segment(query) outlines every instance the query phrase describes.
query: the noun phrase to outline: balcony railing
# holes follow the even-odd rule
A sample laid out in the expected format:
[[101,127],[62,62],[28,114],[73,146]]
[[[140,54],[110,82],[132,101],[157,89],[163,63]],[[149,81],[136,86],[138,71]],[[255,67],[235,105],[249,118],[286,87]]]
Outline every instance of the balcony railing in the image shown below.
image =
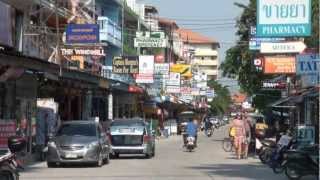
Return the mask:
[[121,27],[120,27],[114,22],[107,17],[98,17],[98,23],[100,27],[100,40],[108,42],[114,45],[114,46],[121,47],[122,45],[122,36]]

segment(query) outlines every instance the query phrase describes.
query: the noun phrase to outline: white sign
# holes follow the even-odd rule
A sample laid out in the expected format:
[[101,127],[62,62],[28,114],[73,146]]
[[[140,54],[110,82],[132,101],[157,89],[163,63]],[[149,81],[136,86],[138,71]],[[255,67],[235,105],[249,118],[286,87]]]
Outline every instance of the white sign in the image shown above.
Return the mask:
[[166,84],[169,86],[180,86],[180,73],[176,73],[170,72],[169,78]]
[[166,93],[180,93],[180,86],[167,86],[166,89]]
[[154,66],[154,74],[169,74],[169,71],[170,67],[168,63],[156,63]]
[[261,43],[261,48],[260,52],[263,53],[300,53],[304,51],[306,47],[306,46],[303,42],[297,41],[299,42],[289,42],[275,43],[265,42]]
[[200,95],[200,89],[198,88],[192,88],[192,90],[191,95],[196,96]]
[[113,119],[113,95],[110,93],[108,96],[108,119],[111,120]]
[[254,65],[260,67],[262,66],[262,60],[260,59],[255,59],[254,61]]
[[137,74],[136,77],[136,83],[146,84],[150,84],[154,83],[154,81],[153,74]]
[[257,37],[278,37],[307,36],[311,36],[311,0],[257,0]]
[[153,83],[154,81],[153,77],[154,69],[154,56],[139,56],[139,74],[136,75],[136,83]]
[[154,72],[154,56],[139,56],[139,74],[153,74]]

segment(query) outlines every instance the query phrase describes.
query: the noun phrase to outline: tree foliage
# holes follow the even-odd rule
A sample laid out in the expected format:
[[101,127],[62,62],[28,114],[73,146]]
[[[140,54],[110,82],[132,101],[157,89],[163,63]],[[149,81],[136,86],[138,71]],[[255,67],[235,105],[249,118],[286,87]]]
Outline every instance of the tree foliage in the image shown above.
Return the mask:
[[228,109],[231,103],[231,100],[230,93],[227,87],[223,86],[216,81],[215,80],[211,80],[207,83],[209,87],[214,89],[215,93],[215,97],[214,97],[212,102],[209,103],[211,107],[210,109],[213,114],[218,115],[223,115]]

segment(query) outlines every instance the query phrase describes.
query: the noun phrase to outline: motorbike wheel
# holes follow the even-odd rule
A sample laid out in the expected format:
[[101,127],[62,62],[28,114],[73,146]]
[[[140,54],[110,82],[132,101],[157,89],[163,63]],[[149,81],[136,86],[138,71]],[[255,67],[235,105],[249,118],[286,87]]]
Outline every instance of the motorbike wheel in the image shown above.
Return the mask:
[[273,168],[272,166],[273,171],[275,174],[279,174],[283,172],[285,170],[285,166],[284,168],[281,164],[276,164],[276,166],[275,164]]
[[270,162],[272,154],[272,150],[270,149],[266,149],[264,150],[259,154],[259,158],[263,164],[268,164],[266,163]]
[[291,180],[298,180],[300,179],[302,175],[300,174],[299,173],[296,169],[292,168],[293,167],[289,165],[291,164],[287,164],[285,168],[285,173],[287,177]]
[[232,148],[232,143],[230,139],[231,138],[225,138],[222,143],[224,143],[222,145],[225,152],[231,152],[233,147]]

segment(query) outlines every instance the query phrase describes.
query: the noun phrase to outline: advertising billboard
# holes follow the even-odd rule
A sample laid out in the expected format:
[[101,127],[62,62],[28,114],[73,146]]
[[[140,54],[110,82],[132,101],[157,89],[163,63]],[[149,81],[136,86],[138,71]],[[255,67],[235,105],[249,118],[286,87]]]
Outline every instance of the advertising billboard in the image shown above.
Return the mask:
[[154,81],[153,74],[154,76],[154,56],[139,56],[139,74],[136,75],[136,82],[139,83],[153,83]]
[[168,40],[165,36],[165,33],[160,31],[158,32],[137,32],[136,34],[136,38],[134,38],[134,47],[148,47],[159,48],[163,48],[167,46]]
[[257,37],[288,37],[311,36],[311,0],[257,0]]
[[297,59],[296,64],[296,73],[300,78],[302,85],[302,87],[309,87],[319,85],[320,81],[320,58],[319,54],[307,54],[303,55],[299,55],[295,58]]
[[265,57],[264,58],[264,73],[267,74],[294,74],[296,71],[296,66],[295,57],[291,56],[287,57],[281,56],[273,56],[267,57],[269,56]]
[[99,41],[99,25],[97,24],[68,24],[66,30],[66,43],[69,44],[83,44],[98,43]]

